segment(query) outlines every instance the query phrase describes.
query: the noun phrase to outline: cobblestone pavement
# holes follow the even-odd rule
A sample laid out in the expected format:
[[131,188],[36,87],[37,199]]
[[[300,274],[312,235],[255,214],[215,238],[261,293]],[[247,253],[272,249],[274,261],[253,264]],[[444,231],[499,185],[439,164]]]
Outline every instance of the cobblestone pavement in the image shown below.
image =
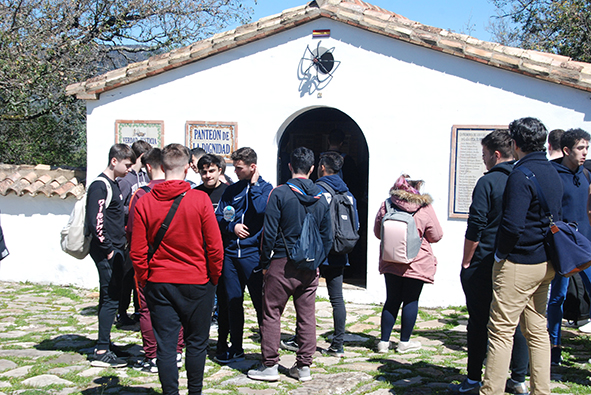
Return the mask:
[[[398,354],[393,350],[386,354],[377,354],[374,350],[379,328],[381,306],[347,303],[347,331],[344,358],[322,356],[319,349],[329,347],[332,327],[331,307],[327,300],[319,298],[316,305],[318,348],[312,368],[313,380],[303,384],[287,376],[286,371],[295,362],[295,353],[281,350],[280,372],[281,380],[275,383],[263,383],[248,379],[245,374],[249,368],[256,366],[260,358],[260,346],[252,305],[248,301],[245,335],[246,360],[222,367],[212,360],[216,331],[211,329],[210,352],[205,369],[204,394],[372,394],[446,394],[448,383],[462,381],[466,364],[465,336],[466,314],[464,308],[421,309],[413,339],[423,343],[422,350],[409,354]],[[87,359],[97,337],[97,294],[88,290],[66,287],[0,282],[0,394],[161,394],[157,375],[139,372],[131,368],[105,369],[91,367]],[[587,361],[591,353],[589,336],[567,327],[563,332],[565,366],[552,369],[553,393],[591,394]],[[113,327],[112,340],[134,356],[129,362],[142,358],[140,333]],[[294,331],[295,311],[290,301],[283,316],[284,338]],[[186,372],[183,366],[180,373],[181,394],[186,394]],[[398,331],[397,326],[390,340],[396,345]]]

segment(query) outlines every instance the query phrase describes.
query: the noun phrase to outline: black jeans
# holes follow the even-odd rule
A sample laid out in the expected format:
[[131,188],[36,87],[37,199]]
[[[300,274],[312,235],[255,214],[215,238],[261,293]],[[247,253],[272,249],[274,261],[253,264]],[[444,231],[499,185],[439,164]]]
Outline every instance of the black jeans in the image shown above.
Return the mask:
[[201,285],[189,284],[152,283],[148,282],[145,289],[146,302],[150,311],[154,333],[157,343],[157,363],[159,377],[164,395],[178,395],[178,371],[176,361],[176,355],[179,332],[182,324],[184,331],[186,349],[186,355],[185,364],[188,381],[188,393],[191,395],[202,394],[203,376],[211,322],[211,315],[216,287],[210,282]]
[[[461,282],[466,298],[466,304],[469,315],[467,330],[468,361],[467,366],[468,378],[477,381],[481,381],[483,363],[487,353],[488,339],[487,325],[489,320],[489,315],[493,292],[492,287],[492,265],[488,264],[476,263],[461,271]],[[527,342],[518,324],[514,337],[513,348],[511,360],[511,379],[524,383],[529,361]]]
[[231,345],[230,349],[237,354],[243,351],[244,311],[243,302],[245,288],[247,285],[253,305],[256,311],[259,329],[262,323],[262,296],[263,278],[262,271],[253,271],[259,264],[259,255],[238,258],[225,256],[222,271],[223,281],[226,288],[228,308],[230,337]]
[[100,294],[98,316],[98,333],[97,350],[108,350],[110,343],[110,333],[118,309],[121,286],[120,285],[122,277],[122,269],[125,258],[123,250],[115,250],[112,258],[109,261],[106,256],[96,245],[91,244],[90,254],[96,265],[99,277],[99,288]]
[[346,310],[344,301],[342,288],[343,282],[343,276],[344,266],[338,266],[320,265],[320,275],[325,278],[328,292],[333,312],[333,317],[334,333],[331,347],[335,349],[339,349],[343,347],[346,319]]

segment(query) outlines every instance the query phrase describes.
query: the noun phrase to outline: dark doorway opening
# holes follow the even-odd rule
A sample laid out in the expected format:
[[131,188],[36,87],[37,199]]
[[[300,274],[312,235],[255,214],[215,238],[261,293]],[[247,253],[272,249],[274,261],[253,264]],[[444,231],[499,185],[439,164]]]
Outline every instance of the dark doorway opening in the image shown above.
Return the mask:
[[[338,129],[344,132],[346,137],[340,151],[350,157],[345,161],[353,165],[347,167],[349,174],[343,174],[344,179],[357,201],[360,223],[360,238],[354,250],[349,255],[350,266],[345,269],[345,283],[366,287],[367,262],[368,210],[367,204],[368,188],[369,153],[367,143],[362,131],[353,119],[346,114],[334,108],[317,108],[308,111],[296,117],[286,128],[279,143],[278,164],[278,176],[277,185],[283,184],[291,177],[288,166],[289,160],[289,155],[294,148],[304,146],[314,151],[316,159],[316,164],[321,153],[329,149],[328,137],[331,131]],[[317,174],[315,170],[311,178],[317,180]]]

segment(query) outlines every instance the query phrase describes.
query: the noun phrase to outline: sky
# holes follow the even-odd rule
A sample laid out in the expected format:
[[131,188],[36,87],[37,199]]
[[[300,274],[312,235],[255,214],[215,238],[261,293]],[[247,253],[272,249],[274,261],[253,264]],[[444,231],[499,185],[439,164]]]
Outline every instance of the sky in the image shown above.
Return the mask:
[[[468,34],[482,40],[491,41],[491,34],[486,31],[490,18],[495,15],[496,7],[488,0],[364,0],[369,3],[403,16],[409,19],[423,24]],[[307,0],[256,0],[245,0],[244,4],[254,9],[252,21],[282,12],[283,10],[306,4]]]

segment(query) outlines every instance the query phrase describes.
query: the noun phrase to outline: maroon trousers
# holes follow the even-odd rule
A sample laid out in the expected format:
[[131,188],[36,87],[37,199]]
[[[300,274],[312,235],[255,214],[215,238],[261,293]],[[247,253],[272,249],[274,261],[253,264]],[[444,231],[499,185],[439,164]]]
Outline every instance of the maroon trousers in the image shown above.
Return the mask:
[[316,332],[315,299],[319,277],[318,270],[311,271],[307,270],[298,270],[292,263],[288,263],[286,258],[278,258],[271,261],[269,268],[264,276],[263,289],[263,309],[261,333],[262,334],[261,349],[263,358],[262,363],[266,366],[273,366],[279,362],[279,355],[278,350],[280,345],[281,325],[281,316],[290,296],[293,296],[293,300],[296,311],[296,320],[299,349],[297,353],[296,361],[298,367],[312,365],[313,355],[316,350]]

